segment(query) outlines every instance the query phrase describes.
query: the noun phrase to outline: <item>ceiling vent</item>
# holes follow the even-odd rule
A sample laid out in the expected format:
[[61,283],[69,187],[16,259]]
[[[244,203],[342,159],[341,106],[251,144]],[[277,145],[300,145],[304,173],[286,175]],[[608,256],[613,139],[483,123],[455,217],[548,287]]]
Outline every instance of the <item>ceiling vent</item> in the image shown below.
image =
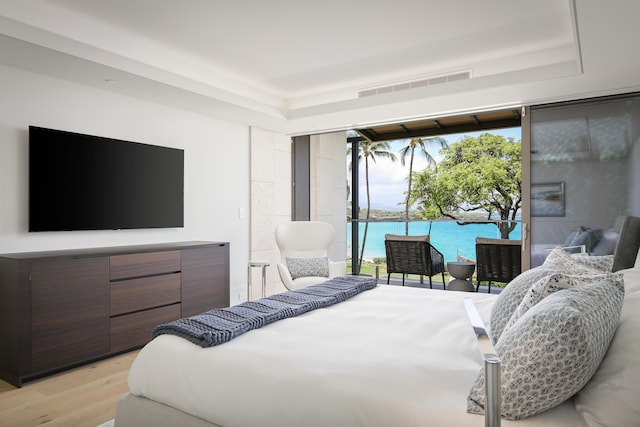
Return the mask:
[[411,89],[436,85],[454,81],[467,80],[471,78],[471,71],[465,71],[442,75],[441,75],[388,85],[364,89],[358,91],[358,98],[366,97],[401,91]]

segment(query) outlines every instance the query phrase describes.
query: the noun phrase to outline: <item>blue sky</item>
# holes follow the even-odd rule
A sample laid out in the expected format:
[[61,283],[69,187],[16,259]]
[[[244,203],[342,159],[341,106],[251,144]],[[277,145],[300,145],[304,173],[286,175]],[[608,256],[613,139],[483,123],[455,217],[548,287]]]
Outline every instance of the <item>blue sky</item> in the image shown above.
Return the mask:
[[[408,161],[404,168],[400,163],[398,154],[398,161],[394,163],[385,159],[378,158],[376,162],[369,165],[369,173],[371,204],[371,209],[378,209],[404,211],[404,206],[398,204],[404,201],[404,193],[407,189]],[[512,137],[516,140],[521,140],[521,127],[489,131],[492,133],[507,137]],[[364,166],[360,170],[360,209],[366,208],[366,192],[364,174]],[[456,142],[466,135],[475,136],[487,131],[448,135],[444,136],[449,144]],[[426,166],[426,160],[421,156],[416,156],[414,163],[414,171],[422,171]],[[402,141],[391,142],[391,150],[397,154],[406,143]],[[435,145],[431,154],[437,158],[438,154]]]

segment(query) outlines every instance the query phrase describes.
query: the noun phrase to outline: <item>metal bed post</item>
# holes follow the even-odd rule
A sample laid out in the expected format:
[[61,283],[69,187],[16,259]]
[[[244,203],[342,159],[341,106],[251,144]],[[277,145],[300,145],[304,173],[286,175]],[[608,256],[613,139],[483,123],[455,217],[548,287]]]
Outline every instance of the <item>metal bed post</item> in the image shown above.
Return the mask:
[[479,347],[483,357],[484,363],[485,387],[485,427],[501,427],[501,396],[500,373],[500,366],[501,362],[489,337],[483,322],[471,298],[465,297],[463,300],[467,314],[470,320],[477,338]]

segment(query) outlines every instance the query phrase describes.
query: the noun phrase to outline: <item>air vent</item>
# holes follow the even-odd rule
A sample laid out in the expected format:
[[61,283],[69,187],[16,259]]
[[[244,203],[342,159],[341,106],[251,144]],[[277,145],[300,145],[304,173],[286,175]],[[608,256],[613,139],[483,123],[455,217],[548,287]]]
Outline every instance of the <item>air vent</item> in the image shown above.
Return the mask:
[[454,81],[467,80],[471,78],[471,71],[464,71],[445,75],[441,75],[405,82],[365,89],[358,91],[358,98],[371,96],[423,87],[446,83]]

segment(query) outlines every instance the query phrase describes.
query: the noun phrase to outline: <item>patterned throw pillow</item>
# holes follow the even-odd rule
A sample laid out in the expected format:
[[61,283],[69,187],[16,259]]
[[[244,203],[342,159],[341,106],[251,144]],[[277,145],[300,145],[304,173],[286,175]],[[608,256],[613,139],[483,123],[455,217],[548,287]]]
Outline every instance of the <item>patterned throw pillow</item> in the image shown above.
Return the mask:
[[613,255],[591,256],[588,254],[572,254],[571,256],[573,260],[587,267],[603,272],[611,272],[613,265]]
[[291,258],[287,257],[286,260],[288,268],[292,278],[294,280],[301,277],[329,277],[329,268],[328,257],[314,258]]
[[560,272],[572,274],[596,274],[596,271],[581,264],[576,261],[565,251],[560,248],[556,248],[550,252],[545,261],[541,266],[533,268],[522,273],[511,281],[503,290],[499,295],[491,311],[490,318],[490,335],[494,344],[497,343],[504,329],[524,297],[533,284],[545,277]]
[[543,278],[553,274],[556,270],[544,266],[540,266],[523,272],[515,278],[502,290],[492,308],[490,315],[490,336],[494,344],[497,343],[504,329],[529,289],[534,283]]
[[[606,353],[617,327],[624,297],[624,286],[620,282],[606,283],[598,282],[560,291],[547,297],[522,316],[511,328],[504,332],[496,346],[496,351],[501,360],[501,393],[502,397],[501,416],[507,419],[514,420],[526,418],[555,407],[577,393],[593,376]],[[476,414],[484,414],[484,370],[481,369],[467,399],[467,411]]]
[[544,266],[557,269],[570,274],[593,274],[595,270],[585,263],[582,263],[561,247],[559,247],[552,250],[543,263]]
[[503,333],[516,323],[525,313],[541,301],[546,297],[560,290],[593,283],[607,283],[618,282],[623,285],[624,278],[622,273],[614,273],[590,275],[574,275],[563,273],[556,273],[547,276],[533,284],[527,292],[504,329]]

